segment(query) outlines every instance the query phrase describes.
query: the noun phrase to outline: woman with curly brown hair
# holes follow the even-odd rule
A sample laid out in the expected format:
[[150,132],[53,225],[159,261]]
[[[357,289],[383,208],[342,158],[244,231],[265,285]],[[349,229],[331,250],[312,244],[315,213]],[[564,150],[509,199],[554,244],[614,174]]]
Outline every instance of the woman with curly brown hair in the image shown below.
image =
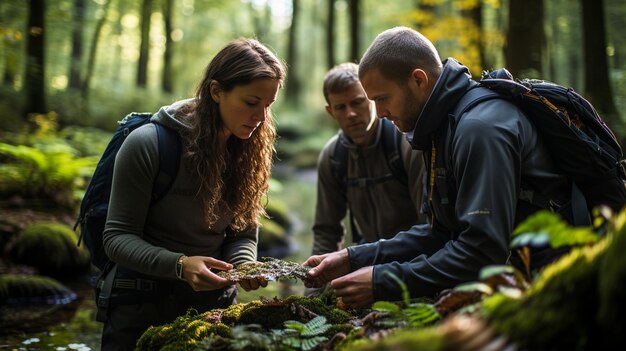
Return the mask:
[[[276,134],[270,110],[285,77],[285,66],[271,51],[256,40],[242,38],[229,43],[210,62],[194,97],[163,107],[152,117],[155,122],[177,132],[182,146],[179,169],[170,189],[159,201],[151,205],[151,195],[159,164],[157,132],[153,122],[132,131],[119,150],[115,163],[110,203],[103,239],[106,254],[116,265],[113,287],[102,335],[102,350],[120,350],[133,349],[137,340],[150,325],[168,323],[191,308],[199,312],[226,307],[235,301],[236,291],[234,283],[218,276],[215,271],[232,269],[233,265],[256,260],[259,217],[265,215],[263,198],[267,195]],[[245,290],[256,289],[267,282],[251,280],[239,282]]]

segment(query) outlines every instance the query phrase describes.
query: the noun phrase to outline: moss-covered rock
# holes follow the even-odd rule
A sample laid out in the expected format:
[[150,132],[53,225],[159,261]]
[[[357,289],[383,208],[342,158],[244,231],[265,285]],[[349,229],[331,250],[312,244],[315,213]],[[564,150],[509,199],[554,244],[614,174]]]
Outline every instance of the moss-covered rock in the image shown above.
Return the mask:
[[522,349],[539,350],[581,350],[593,348],[593,340],[597,341],[595,316],[598,303],[598,276],[600,261],[608,241],[602,241],[592,246],[576,249],[544,270],[522,298],[517,299],[498,294],[483,300],[483,311],[490,325],[519,345]]
[[599,293],[599,303],[597,317],[600,328],[604,333],[602,340],[612,340],[623,345],[626,337],[626,318],[625,314],[626,308],[626,240],[626,212],[622,212],[615,220],[617,229],[614,233],[611,239],[612,240],[601,260],[599,271],[598,285]]
[[60,278],[87,272],[90,266],[89,253],[83,246],[77,247],[77,234],[66,224],[55,222],[38,222],[25,227],[11,245],[8,255],[13,262],[35,267],[40,273]]
[[0,277],[0,306],[22,304],[26,305],[37,304],[66,304],[77,299],[77,294],[53,278],[43,276],[35,275],[2,274]]
[[258,253],[258,257],[268,257],[283,258],[288,256],[292,251],[293,246],[289,235],[287,229],[279,224],[279,223],[267,218],[261,218],[261,225],[259,230]]

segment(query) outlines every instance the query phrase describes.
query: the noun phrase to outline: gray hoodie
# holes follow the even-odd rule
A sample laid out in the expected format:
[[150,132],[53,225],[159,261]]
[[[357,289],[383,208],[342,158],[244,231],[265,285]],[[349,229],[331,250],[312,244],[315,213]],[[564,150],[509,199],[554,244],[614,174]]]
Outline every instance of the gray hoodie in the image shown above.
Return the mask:
[[[150,203],[153,181],[158,171],[159,163],[156,127],[150,123],[133,130],[124,142],[116,157],[109,209],[103,237],[103,242],[107,255],[115,262],[134,271],[158,278],[176,279],[176,260],[181,255],[193,256],[198,255],[211,257],[235,264],[256,260],[258,232],[257,227],[248,231],[225,234],[232,220],[232,214],[228,213],[222,216],[216,225],[210,228],[206,225],[200,199],[196,196],[198,187],[194,167],[181,157],[178,174],[168,193],[151,207]],[[155,122],[177,131],[190,127],[174,117],[176,111],[190,100],[184,100],[161,108],[152,118]]]

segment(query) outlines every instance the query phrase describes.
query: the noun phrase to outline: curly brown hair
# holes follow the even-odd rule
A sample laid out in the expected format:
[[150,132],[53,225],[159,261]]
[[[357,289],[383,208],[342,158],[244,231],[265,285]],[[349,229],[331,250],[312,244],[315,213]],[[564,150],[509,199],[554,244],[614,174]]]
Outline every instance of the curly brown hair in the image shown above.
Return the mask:
[[218,221],[221,215],[232,213],[233,219],[230,225],[230,230],[237,231],[258,226],[260,216],[266,215],[263,201],[267,196],[276,136],[274,121],[271,116],[265,119],[249,139],[244,140],[231,135],[227,141],[225,149],[220,145],[218,136],[223,126],[218,104],[211,98],[210,85],[213,80],[219,81],[221,90],[228,92],[237,86],[248,84],[257,79],[276,79],[282,87],[285,77],[285,65],[271,51],[257,40],[248,38],[241,38],[229,43],[211,60],[197,89],[195,103],[180,111],[184,115],[180,116],[189,122],[191,128],[183,137],[185,141],[185,156],[191,165],[195,166],[199,178],[198,193],[205,210],[207,224],[211,227]]

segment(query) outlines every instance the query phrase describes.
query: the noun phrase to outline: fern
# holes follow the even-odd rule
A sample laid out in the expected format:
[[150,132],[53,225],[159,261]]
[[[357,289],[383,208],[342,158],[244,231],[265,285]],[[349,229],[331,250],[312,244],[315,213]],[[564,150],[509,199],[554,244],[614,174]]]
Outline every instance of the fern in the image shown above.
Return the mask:
[[321,335],[327,332],[333,325],[328,324],[324,316],[318,316],[305,323],[293,320],[285,321],[284,323],[285,329],[281,330],[274,330],[274,337],[282,344],[297,349],[305,351],[311,350],[324,341],[328,340],[328,338]]

